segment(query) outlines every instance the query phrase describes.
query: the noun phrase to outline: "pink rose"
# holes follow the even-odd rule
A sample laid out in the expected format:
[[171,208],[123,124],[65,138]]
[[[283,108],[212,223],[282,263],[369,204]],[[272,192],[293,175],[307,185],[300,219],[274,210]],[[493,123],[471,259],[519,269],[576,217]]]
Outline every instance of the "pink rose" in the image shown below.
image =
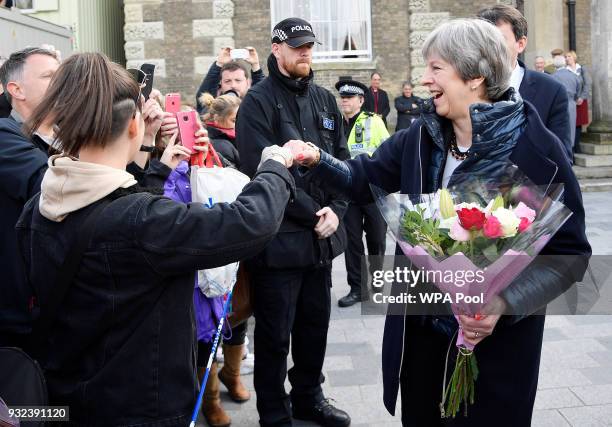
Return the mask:
[[535,210],[534,210],[530,208],[522,202],[519,202],[519,203],[513,210],[517,217],[522,218],[526,218],[530,221],[528,222],[531,223],[535,220],[536,213]]
[[495,216],[491,215],[487,218],[483,228],[483,233],[485,237],[492,238],[498,238],[504,235],[502,226],[499,220]]
[[454,221],[450,228],[449,235],[452,239],[456,241],[465,242],[470,240],[471,236],[470,232],[461,226],[461,225],[458,221]]
[[519,232],[523,232],[528,229],[532,222],[527,218],[526,217],[522,217],[518,228]]

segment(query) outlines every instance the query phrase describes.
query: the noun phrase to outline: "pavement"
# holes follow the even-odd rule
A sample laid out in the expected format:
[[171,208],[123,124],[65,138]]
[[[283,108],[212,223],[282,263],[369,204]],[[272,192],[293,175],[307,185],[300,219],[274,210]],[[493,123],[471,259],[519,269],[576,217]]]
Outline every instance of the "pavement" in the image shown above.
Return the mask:
[[[612,426],[612,315],[568,316],[567,315],[547,316],[538,389],[532,427],[589,427]],[[382,403],[381,346],[384,316],[362,315],[360,305],[342,309],[337,306],[337,300],[348,292],[343,257],[338,257],[333,266],[332,310],[324,372],[326,379],[323,388],[326,396],[336,400],[336,405],[351,414],[353,427],[401,427],[399,412],[395,418],[387,413]],[[612,255],[612,192],[584,193],[588,237],[595,255]],[[230,415],[234,426],[258,426],[252,375],[244,375],[243,380],[253,394],[253,399],[243,404],[232,403],[222,385],[223,405]],[[315,424],[295,420],[293,426],[314,426]],[[392,250],[393,244],[389,242],[386,250]],[[252,336],[252,324],[248,332]],[[198,426],[206,426],[201,420]],[[508,401],[509,410],[513,405]],[[290,389],[287,381],[286,390]]]

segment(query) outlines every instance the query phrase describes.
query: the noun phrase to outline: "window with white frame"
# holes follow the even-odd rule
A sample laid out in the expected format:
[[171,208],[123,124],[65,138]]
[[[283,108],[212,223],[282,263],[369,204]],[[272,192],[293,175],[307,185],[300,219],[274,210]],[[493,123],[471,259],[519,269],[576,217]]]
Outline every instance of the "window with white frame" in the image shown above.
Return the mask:
[[59,8],[58,4],[58,0],[14,0],[12,4],[24,14],[33,13],[47,11],[55,11]]
[[313,62],[320,62],[368,61],[372,59],[371,27],[371,0],[270,0],[271,12],[271,23],[272,27],[283,19],[291,17],[298,17],[306,20],[311,23],[314,32],[321,45],[315,44],[313,55]]

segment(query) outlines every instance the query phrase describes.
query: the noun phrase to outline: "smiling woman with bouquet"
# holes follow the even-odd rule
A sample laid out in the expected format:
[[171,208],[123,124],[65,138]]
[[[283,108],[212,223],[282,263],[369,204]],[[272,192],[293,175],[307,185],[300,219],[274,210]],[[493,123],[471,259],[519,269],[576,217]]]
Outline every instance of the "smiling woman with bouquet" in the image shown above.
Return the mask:
[[[542,255],[573,255],[575,262],[534,262],[497,296],[491,299],[481,315],[440,316],[436,315],[402,316],[389,315],[386,320],[383,344],[384,405],[393,415],[400,384],[402,399],[402,423],[406,426],[499,426],[526,427],[530,425],[537,385],[546,303],[582,278],[591,251],[585,233],[584,212],[578,182],[566,158],[559,140],[545,128],[535,109],[508,86],[511,70],[509,53],[502,35],[494,26],[481,20],[461,19],[442,24],[428,36],[423,48],[426,70],[421,82],[433,96],[425,103],[422,115],[409,129],[399,131],[379,147],[372,157],[361,156],[343,163],[301,141],[288,142],[296,161],[309,168],[313,178],[343,190],[359,203],[372,202],[370,184],[390,193],[398,192],[411,195],[434,193],[441,188],[454,187],[461,177],[473,175],[493,178],[509,164],[514,164],[532,183],[545,189],[561,183],[564,188],[563,204],[573,213],[541,251]],[[440,403],[448,348],[460,326],[462,338],[469,346],[477,346],[479,375],[475,385],[476,398],[466,417],[463,413],[445,420],[441,419]],[[452,370],[452,358],[447,369]],[[508,205],[505,210],[516,209]]]

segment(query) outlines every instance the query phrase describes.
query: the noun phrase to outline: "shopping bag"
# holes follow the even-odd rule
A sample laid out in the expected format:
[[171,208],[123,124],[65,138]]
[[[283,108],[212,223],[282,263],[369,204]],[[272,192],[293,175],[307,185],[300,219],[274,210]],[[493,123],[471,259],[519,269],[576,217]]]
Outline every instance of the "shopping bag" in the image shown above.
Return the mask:
[[[209,150],[202,166],[194,165],[191,170],[191,180],[192,202],[199,202],[210,208],[216,203],[232,203],[250,180],[248,176],[232,168],[223,168],[220,160],[213,147],[209,144]],[[236,281],[239,263],[235,262],[224,266],[198,271],[198,286],[207,297],[216,297],[226,294],[232,287]]]

